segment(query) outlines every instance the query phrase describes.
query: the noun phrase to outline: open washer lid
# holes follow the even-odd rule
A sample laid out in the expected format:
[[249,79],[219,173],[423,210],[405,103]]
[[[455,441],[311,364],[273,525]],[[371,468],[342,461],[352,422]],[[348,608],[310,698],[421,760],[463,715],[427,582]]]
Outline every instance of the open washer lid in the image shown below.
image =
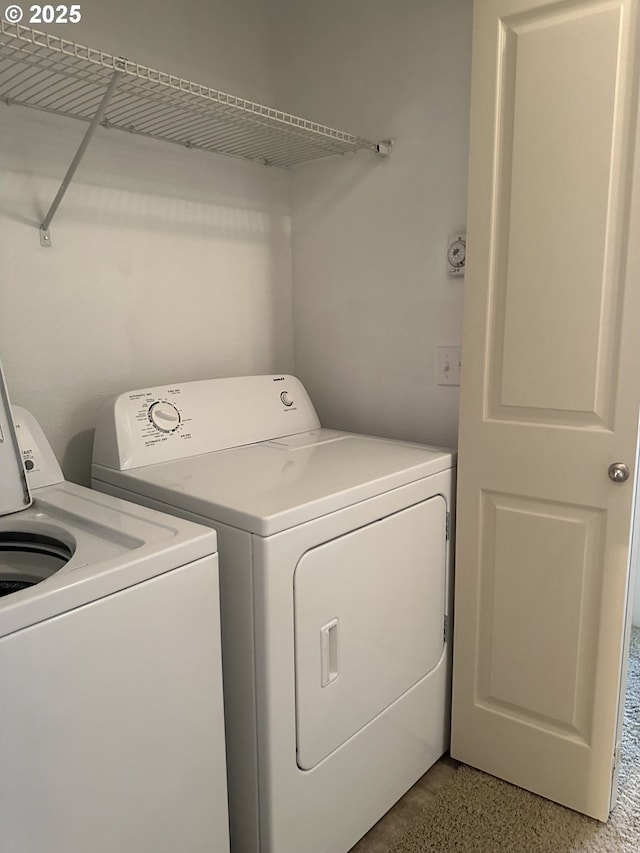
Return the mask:
[[16,433],[10,402],[8,395],[1,363],[0,364],[0,516],[16,512],[24,509],[30,505],[32,501]]

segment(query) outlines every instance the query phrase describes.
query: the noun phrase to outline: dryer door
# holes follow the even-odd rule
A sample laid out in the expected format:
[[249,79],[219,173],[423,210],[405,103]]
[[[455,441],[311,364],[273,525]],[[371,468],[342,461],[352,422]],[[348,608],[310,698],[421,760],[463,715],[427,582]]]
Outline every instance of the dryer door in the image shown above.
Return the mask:
[[311,769],[428,674],[439,662],[444,651],[446,501],[439,495],[306,551],[298,563],[294,578],[297,744],[298,765],[303,769]]

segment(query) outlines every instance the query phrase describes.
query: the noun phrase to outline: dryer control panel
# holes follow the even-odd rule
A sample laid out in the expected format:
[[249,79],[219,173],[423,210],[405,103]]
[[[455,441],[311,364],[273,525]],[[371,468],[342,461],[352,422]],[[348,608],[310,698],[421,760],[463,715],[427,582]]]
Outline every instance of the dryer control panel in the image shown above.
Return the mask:
[[118,470],[125,470],[273,439],[319,428],[320,424],[311,400],[299,380],[289,375],[266,375],[203,380],[167,386],[159,386],[127,392],[110,401],[100,411],[95,433],[93,463]]

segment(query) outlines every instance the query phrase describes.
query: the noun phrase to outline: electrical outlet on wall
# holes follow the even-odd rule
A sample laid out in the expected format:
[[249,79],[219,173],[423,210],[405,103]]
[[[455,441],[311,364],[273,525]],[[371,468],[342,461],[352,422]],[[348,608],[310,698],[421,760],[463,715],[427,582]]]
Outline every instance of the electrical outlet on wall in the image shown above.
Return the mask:
[[459,386],[461,374],[461,346],[437,346],[437,384]]

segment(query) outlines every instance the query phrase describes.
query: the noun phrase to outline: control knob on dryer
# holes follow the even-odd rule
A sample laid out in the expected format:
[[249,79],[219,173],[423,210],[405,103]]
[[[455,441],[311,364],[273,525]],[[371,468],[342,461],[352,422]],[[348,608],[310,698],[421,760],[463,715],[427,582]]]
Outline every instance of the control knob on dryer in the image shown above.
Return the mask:
[[148,415],[149,419],[153,426],[159,430],[166,433],[174,432],[180,424],[181,419],[180,414],[176,407],[171,403],[166,401],[156,401],[149,406]]

